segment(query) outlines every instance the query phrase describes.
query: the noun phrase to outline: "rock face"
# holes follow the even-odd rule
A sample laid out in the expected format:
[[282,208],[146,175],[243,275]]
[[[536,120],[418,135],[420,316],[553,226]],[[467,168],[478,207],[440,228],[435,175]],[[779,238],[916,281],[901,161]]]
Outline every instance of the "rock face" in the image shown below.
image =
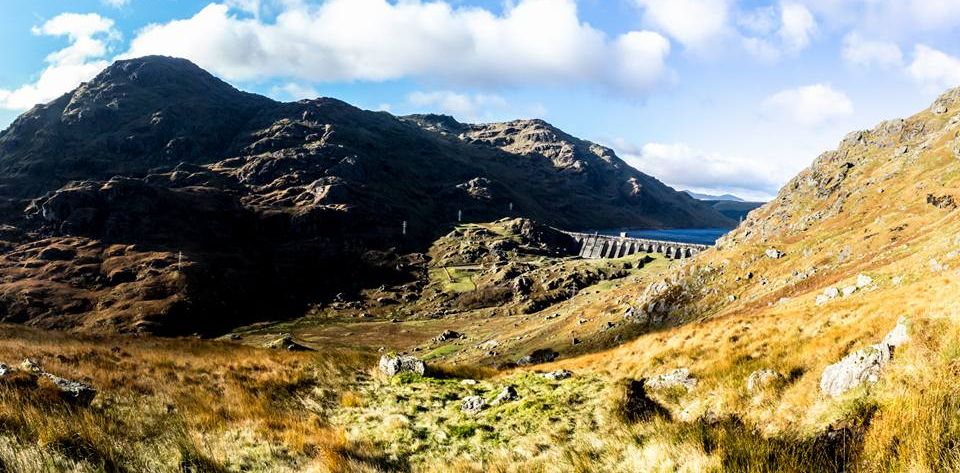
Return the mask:
[[822,374],[820,382],[820,390],[826,395],[832,397],[840,396],[850,390],[864,384],[872,384],[879,380],[882,371],[885,366],[892,358],[895,349],[909,340],[905,318],[901,318],[894,329],[879,343],[852,353],[848,355],[838,362],[827,367]]
[[460,209],[466,221],[490,221],[519,214],[560,228],[666,227],[723,227],[734,223],[712,209],[627,166],[608,149],[572,137],[539,120],[487,125],[464,125],[445,117],[398,117],[362,110],[329,97],[286,104],[241,92],[185,60],[154,56],[117,62],[90,81],[54,101],[31,109],[0,133],[0,224],[11,229],[0,234],[0,320],[48,327],[178,334],[217,332],[262,318],[257,314],[300,315],[305,306],[347,292],[413,277],[404,261],[386,249],[415,253],[446,231]]
[[395,356],[385,355],[380,358],[379,367],[380,371],[390,378],[402,373],[412,373],[420,375],[424,375],[426,370],[426,366],[424,362],[412,356]]

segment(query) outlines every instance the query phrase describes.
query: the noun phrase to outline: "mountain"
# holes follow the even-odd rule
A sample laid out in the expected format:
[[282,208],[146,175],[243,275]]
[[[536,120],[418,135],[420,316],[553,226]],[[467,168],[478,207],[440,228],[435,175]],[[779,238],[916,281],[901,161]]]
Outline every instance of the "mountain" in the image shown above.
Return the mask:
[[[956,387],[960,380],[957,354],[960,235],[960,88],[940,96],[930,107],[909,118],[885,121],[872,129],[849,133],[835,150],[826,151],[783,187],[775,199],[761,207],[711,249],[646,288],[612,296],[631,299],[630,314],[639,314],[649,333],[617,349],[568,364],[571,370],[588,366],[622,375],[663,372],[680,366],[700,383],[667,406],[684,419],[719,425],[736,453],[736,443],[762,432],[742,453],[783,450],[787,444],[801,451],[811,445],[834,462],[828,471],[945,471],[955,469],[956,443],[949,432],[956,432]],[[786,454],[770,469],[801,471],[810,467],[813,456],[792,458]]]
[[753,210],[762,206],[764,202],[749,202],[730,194],[725,194],[718,196],[703,194],[699,194],[686,190],[681,192],[683,192],[695,199],[699,200],[710,206],[715,210],[732,220],[741,221]]
[[744,202],[744,199],[731,194],[714,195],[697,193],[687,190],[681,192],[683,192],[687,194],[695,199],[705,201],[727,201]]
[[735,223],[715,210],[629,167],[609,149],[575,138],[540,120],[483,125],[461,124],[448,117],[429,115],[398,118],[383,112],[368,112],[331,98],[282,103],[238,90],[183,59],[153,56],[116,62],[89,82],[49,103],[32,108],[0,134],[0,241],[0,319],[49,327],[109,331],[144,331],[171,334],[218,331],[238,324],[302,313],[304,306],[367,286],[412,279],[408,253],[424,251],[461,216],[467,221],[489,221],[508,216],[524,216],[564,229],[631,227],[725,227]]

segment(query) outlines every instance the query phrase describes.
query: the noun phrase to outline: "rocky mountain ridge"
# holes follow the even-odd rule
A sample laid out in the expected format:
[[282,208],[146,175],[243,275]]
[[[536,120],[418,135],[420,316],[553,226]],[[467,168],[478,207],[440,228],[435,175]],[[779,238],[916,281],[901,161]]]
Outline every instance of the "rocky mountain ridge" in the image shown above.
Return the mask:
[[0,261],[0,319],[52,327],[173,333],[215,331],[234,324],[290,316],[309,302],[411,276],[399,253],[423,251],[462,214],[467,221],[490,221],[507,216],[526,216],[560,228],[726,226],[731,220],[627,166],[609,150],[572,137],[539,120],[488,125],[463,125],[447,119],[444,126],[463,130],[463,139],[413,119],[365,111],[330,97],[285,104],[237,90],[186,60],[154,56],[120,61],[74,91],[25,113],[0,135],[0,221],[7,224]]

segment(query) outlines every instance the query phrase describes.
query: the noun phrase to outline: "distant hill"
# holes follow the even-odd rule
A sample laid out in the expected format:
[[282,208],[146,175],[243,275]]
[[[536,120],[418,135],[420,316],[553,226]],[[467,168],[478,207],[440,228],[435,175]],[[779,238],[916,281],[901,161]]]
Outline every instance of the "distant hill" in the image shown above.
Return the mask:
[[23,114],[0,134],[0,281],[0,320],[52,327],[115,331],[148,331],[174,334],[213,331],[258,319],[301,313],[306,304],[388,280],[407,278],[409,268],[397,254],[424,251],[462,215],[464,221],[490,221],[509,216],[528,217],[563,229],[628,227],[732,227],[736,221],[628,166],[609,149],[573,137],[545,122],[536,120],[469,126],[441,116],[396,117],[387,113],[365,111],[330,97],[285,104],[238,90],[186,60],[154,56],[117,62],[75,90]]
[[708,201],[727,201],[744,202],[745,200],[741,198],[731,194],[714,195],[697,193],[687,190],[681,192],[683,192],[697,200]]

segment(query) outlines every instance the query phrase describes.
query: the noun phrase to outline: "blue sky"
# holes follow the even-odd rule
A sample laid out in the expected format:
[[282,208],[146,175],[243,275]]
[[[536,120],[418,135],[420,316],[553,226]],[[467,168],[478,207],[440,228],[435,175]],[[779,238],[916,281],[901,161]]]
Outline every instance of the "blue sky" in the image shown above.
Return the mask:
[[946,88],[960,85],[960,0],[509,0],[225,0],[221,2],[182,0],[47,0],[35,2],[5,2],[0,20],[0,128],[33,104],[48,101],[88,79],[114,59],[149,54],[184,56],[241,88],[283,100],[333,95],[364,108],[398,113],[445,112],[463,121],[496,121],[517,118],[543,118],[577,136],[611,146],[632,165],[676,187],[706,192],[731,192],[751,198],[769,198],[787,180],[849,132],[921,110]]

